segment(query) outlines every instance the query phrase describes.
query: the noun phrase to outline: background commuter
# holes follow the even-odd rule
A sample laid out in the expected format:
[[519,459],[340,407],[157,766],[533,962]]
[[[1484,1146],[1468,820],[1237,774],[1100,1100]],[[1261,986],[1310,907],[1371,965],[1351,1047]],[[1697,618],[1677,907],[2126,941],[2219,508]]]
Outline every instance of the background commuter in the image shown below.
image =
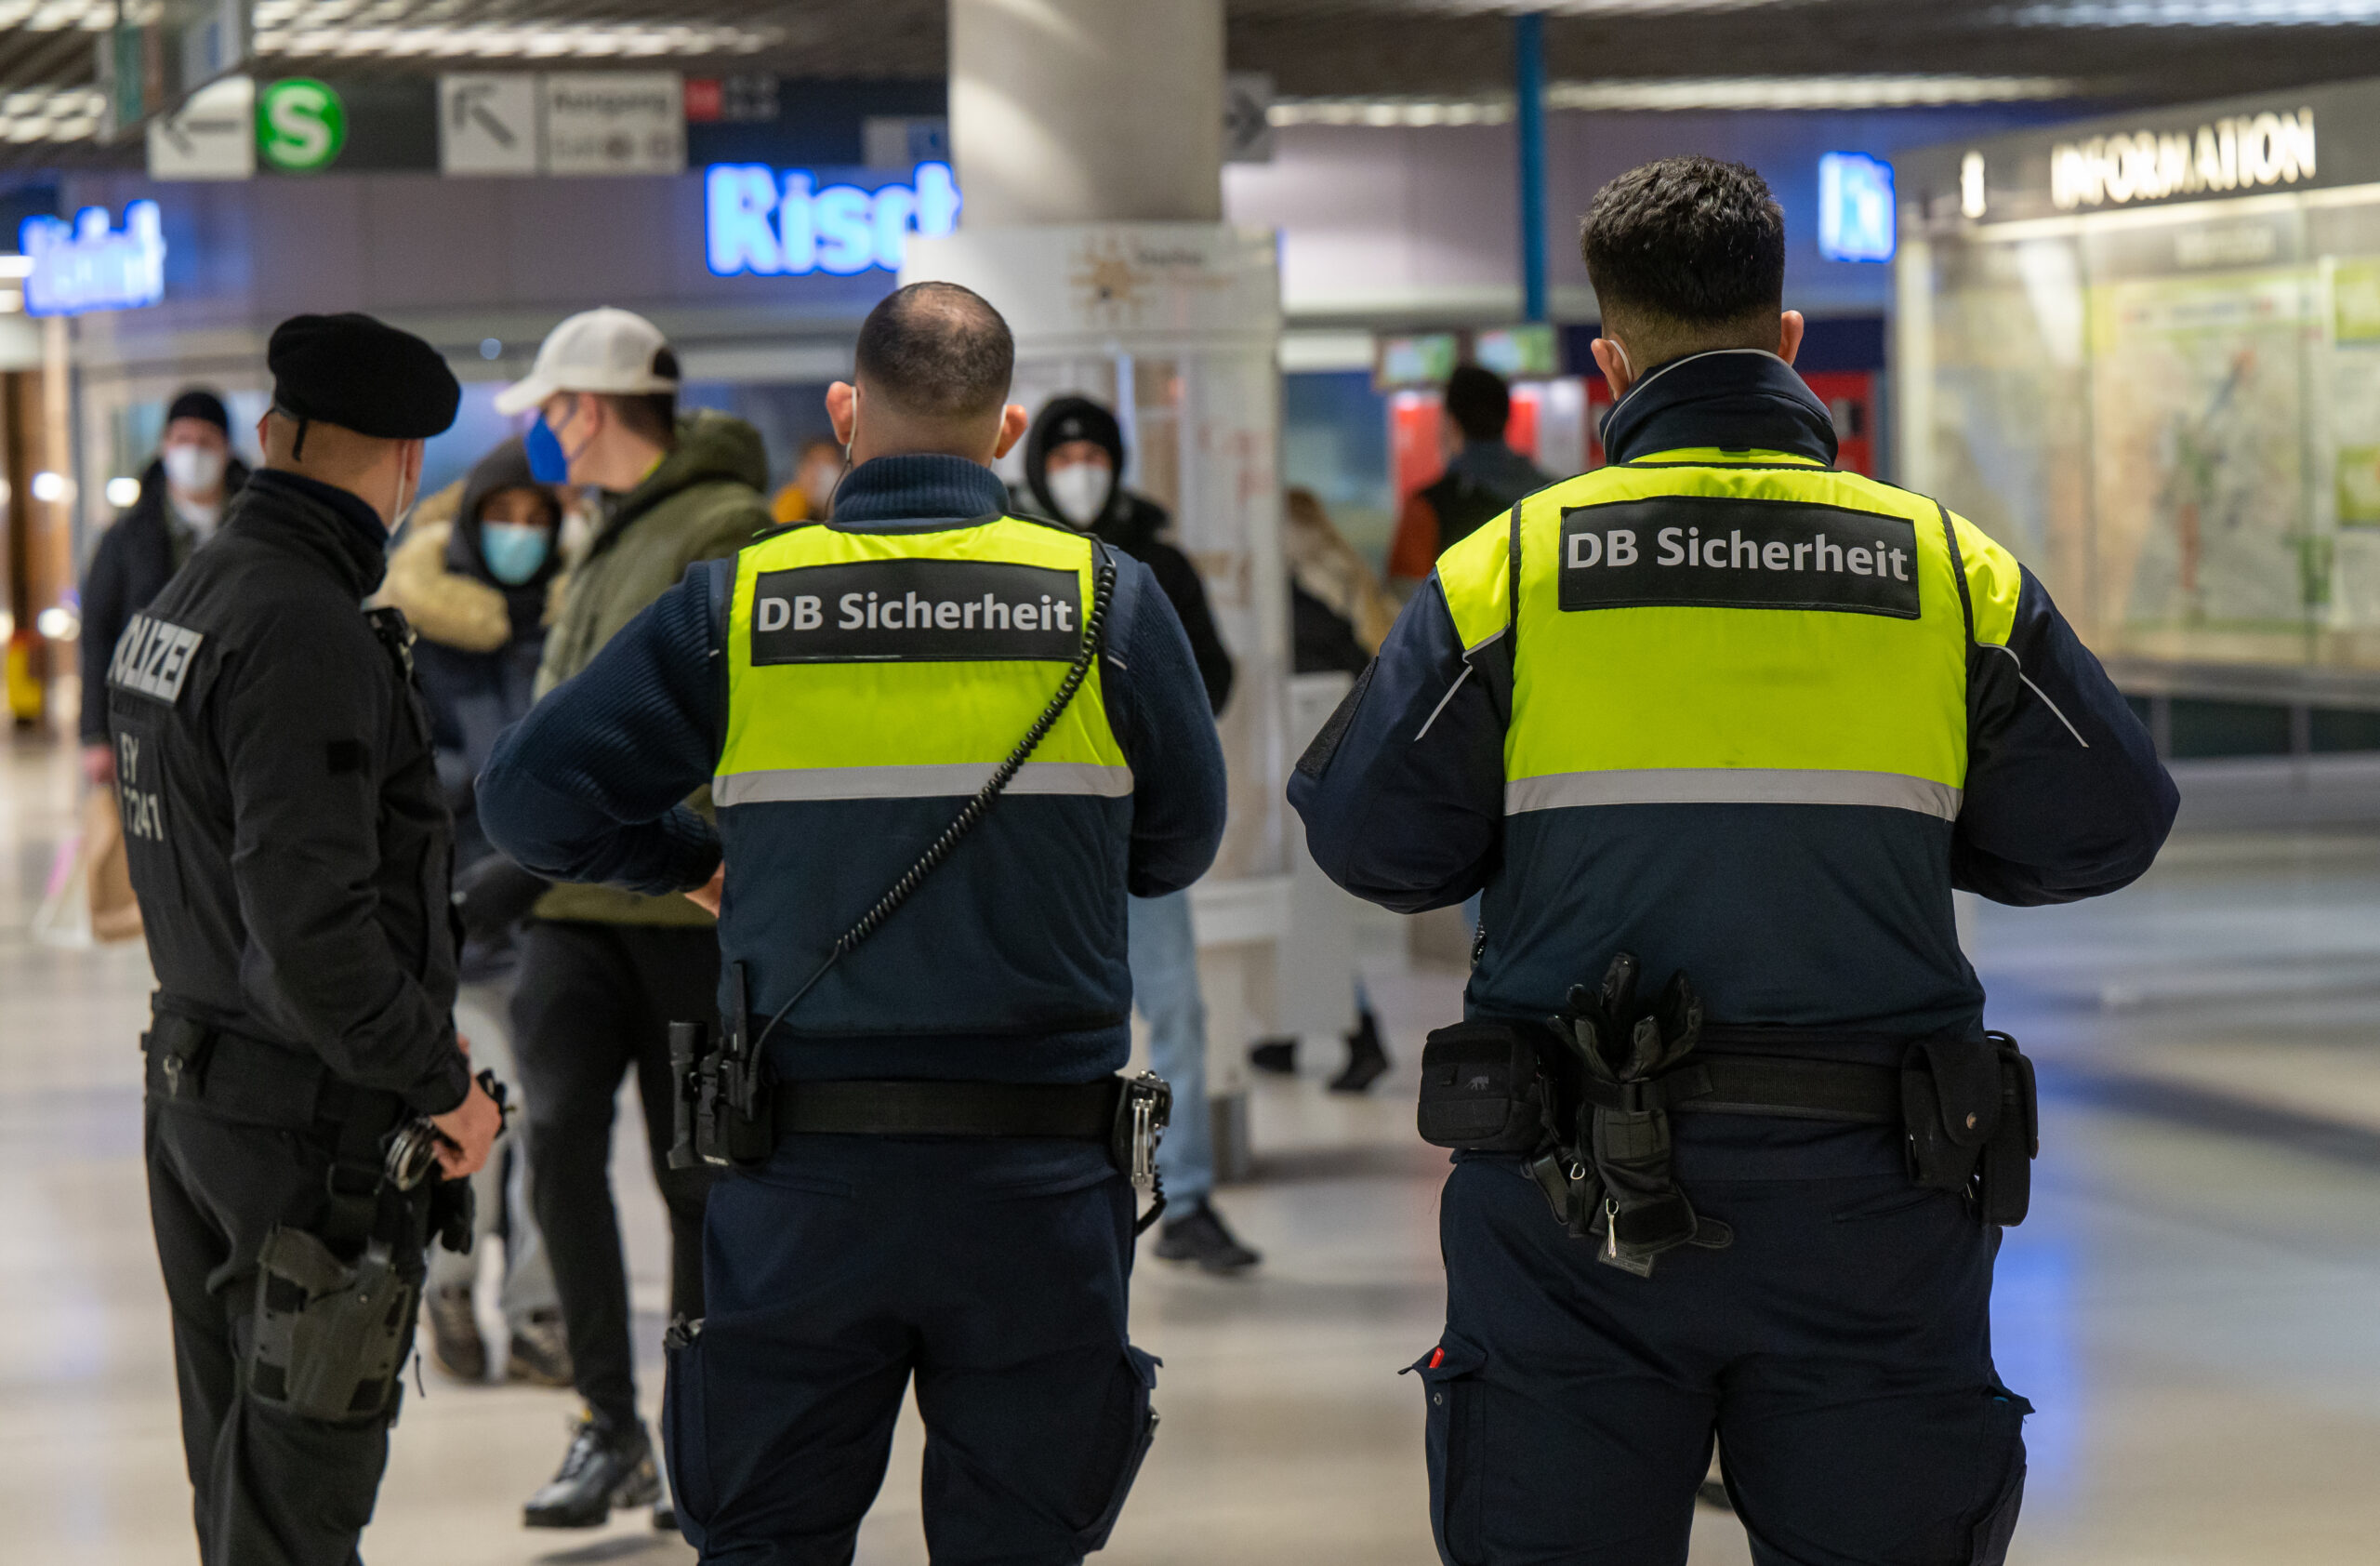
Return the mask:
[[1501,376],[1477,365],[1461,365],[1451,374],[1445,389],[1440,431],[1448,459],[1441,477],[1408,497],[1400,514],[1387,563],[1391,587],[1408,594],[1428,576],[1438,555],[1487,522],[1507,511],[1522,498],[1554,482],[1554,478],[1505,443],[1511,407],[1509,387]]
[[[660,1502],[659,1476],[637,1403],[628,1281],[609,1174],[615,1097],[624,1076],[635,1074],[655,1179],[670,1214],[673,1311],[701,1314],[700,1233],[709,1172],[666,1167],[673,1110],[666,1031],[670,1021],[716,1015],[720,962],[711,916],[681,897],[641,896],[602,885],[557,885],[538,901],[524,936],[511,1014],[528,1119],[534,1200],[562,1299],[576,1387],[588,1405],[555,1479],[528,1500],[523,1520],[531,1527],[597,1527],[615,1508]],[[677,357],[651,322],[606,308],[568,318],[546,337],[529,376],[498,396],[499,412],[539,412],[525,440],[532,473],[541,482],[592,486],[606,492],[608,513],[584,561],[574,568],[536,681],[539,698],[586,668],[606,643],[697,561],[727,557],[772,523],[760,489],[768,471],[759,434],[747,423],[712,410],[677,416]]]
[[[478,827],[472,784],[499,733],[526,713],[561,579],[559,497],[531,475],[522,443],[515,437],[494,449],[456,486],[422,503],[391,556],[381,600],[404,612],[417,637],[413,651],[416,671],[429,712],[440,778],[456,822],[457,886],[470,884],[469,872],[493,853]],[[477,1236],[501,1245],[505,1262],[500,1301],[509,1343],[502,1366],[507,1378],[546,1386],[571,1386],[572,1370],[559,1297],[532,1206],[525,1149],[509,1128],[486,1166],[473,1177]],[[465,1254],[441,1249],[432,1256],[425,1303],[434,1363],[456,1379],[474,1383],[486,1377],[491,1360],[472,1307],[479,1250]],[[503,1015],[512,987],[513,955],[509,947],[467,940],[462,958],[462,1002],[471,1008],[479,1062],[509,1081],[517,1076]]]
[[85,574],[80,594],[81,735],[86,776],[96,787],[113,776],[113,757],[107,732],[106,671],[119,636],[133,615],[147,605],[216,529],[225,504],[245,481],[249,469],[231,453],[228,411],[217,392],[192,387],[178,393],[168,406],[159,453],[140,473],[140,495],[100,536]]
[[829,513],[835,491],[844,470],[844,450],[832,440],[815,436],[802,444],[792,479],[773,497],[771,507],[773,520],[781,524],[825,520]]
[[130,861],[158,986],[146,1050],[145,1139],[152,1219],[172,1315],[185,1449],[203,1560],[217,1566],[351,1566],[384,1470],[432,1223],[433,1184],[404,1192],[384,1174],[390,1134],[428,1116],[445,1174],[468,1177],[483,1164],[503,1116],[472,1074],[453,1021],[456,967],[447,903],[450,831],[400,614],[361,609],[417,488],[424,441],[451,423],[461,392],[441,357],[421,339],[352,314],[291,318],[271,334],[272,408],[257,430],[265,465],[234,500],[217,536],[129,626],[105,678]]
[[[1292,486],[1284,496],[1284,541],[1290,577],[1292,672],[1298,674],[1340,672],[1359,676],[1376,654],[1395,616],[1395,605],[1361,555],[1338,534],[1318,497],[1309,489]],[[1364,1093],[1391,1065],[1360,977],[1355,984],[1357,1025],[1346,1037],[1349,1056],[1329,1088],[1341,1093]],[[1295,1073],[1297,1039],[1283,1037],[1259,1041],[1249,1047],[1249,1059],[1254,1068],[1282,1076]]]
[[[1262,1256],[1237,1240],[1212,1203],[1213,1155],[1206,1067],[1207,1029],[1189,895],[1185,887],[1154,898],[1133,897],[1129,906],[1134,1002],[1148,1025],[1151,1066],[1174,1087],[1178,1113],[1158,1154],[1170,1201],[1154,1250],[1161,1260],[1194,1262],[1207,1271],[1226,1274],[1256,1266]],[[1163,537],[1170,519],[1159,504],[1127,488],[1120,480],[1127,458],[1120,426],[1110,410],[1087,397],[1062,396],[1044,405],[1027,438],[1024,462],[1028,493],[1039,512],[1102,538],[1149,567],[1187,634],[1213,712],[1220,712],[1230,694],[1234,666],[1214,625],[1202,580],[1185,553]]]

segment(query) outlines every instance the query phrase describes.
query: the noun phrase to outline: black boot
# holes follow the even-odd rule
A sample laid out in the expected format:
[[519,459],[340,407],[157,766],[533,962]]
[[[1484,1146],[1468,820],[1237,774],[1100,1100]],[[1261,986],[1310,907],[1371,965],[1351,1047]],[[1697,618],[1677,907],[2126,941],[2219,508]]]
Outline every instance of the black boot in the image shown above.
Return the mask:
[[1169,1217],[1161,1226],[1154,1254],[1168,1261],[1195,1261],[1203,1270],[1219,1275],[1237,1272],[1258,1265],[1261,1255],[1236,1240],[1207,1199],[1202,1197],[1178,1216]]
[[557,1476],[530,1498],[524,1507],[523,1523],[529,1528],[593,1528],[604,1525],[613,1509],[649,1506],[660,1498],[660,1483],[648,1434],[641,1421],[623,1428],[611,1427],[590,1413],[581,1418]]
[[1333,1093],[1361,1094],[1389,1068],[1390,1061],[1382,1043],[1375,1016],[1368,1006],[1359,1011],[1358,1027],[1346,1037],[1350,1054],[1345,1068],[1328,1086]]
[[1289,1037],[1263,1040],[1250,1046],[1249,1058],[1252,1068],[1272,1074],[1293,1075],[1295,1070],[1296,1038]]

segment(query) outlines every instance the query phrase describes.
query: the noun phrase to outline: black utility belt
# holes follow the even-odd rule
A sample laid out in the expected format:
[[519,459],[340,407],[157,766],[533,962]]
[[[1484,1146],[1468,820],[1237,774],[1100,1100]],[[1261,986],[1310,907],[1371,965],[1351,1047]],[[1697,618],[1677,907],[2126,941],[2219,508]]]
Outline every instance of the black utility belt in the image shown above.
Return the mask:
[[[1570,1009],[1542,1024],[1496,1019],[1473,1020],[1429,1034],[1423,1056],[1417,1124],[1423,1140],[1449,1148],[1519,1155],[1573,1237],[1600,1239],[1600,1260],[1646,1275],[1657,1255],[1682,1243],[1719,1249],[1733,1239],[1726,1226],[1698,1214],[1672,1174],[1671,1114],[1724,1113],[1897,1127],[1901,1132],[1909,1173],[1916,1186],[1961,1194],[1986,1223],[2020,1224],[2030,1205],[2030,1161],[2038,1152],[2038,1108],[2033,1069],[2012,1037],[1930,1038],[1897,1043],[1897,1066],[1763,1054],[1702,1052],[1699,1003],[1680,975],[1655,1006],[1634,1002],[1633,969],[1597,993],[1575,988]],[[1711,1029],[1707,1033],[1751,1044],[1768,1029]],[[1821,1043],[1822,1036],[1777,1032],[1775,1042],[1790,1048]]]
[[1109,1142],[1125,1079],[1111,1078],[1085,1083],[1048,1084],[929,1081],[803,1081],[774,1084],[771,1092],[774,1131],[779,1135],[800,1134],[893,1136],[1051,1138]]
[[404,1099],[393,1092],[359,1086],[336,1077],[310,1052],[228,1030],[160,1008],[142,1040],[147,1094],[151,1098],[192,1108],[223,1120],[277,1129],[300,1130],[364,1121],[383,1134],[408,1117]]

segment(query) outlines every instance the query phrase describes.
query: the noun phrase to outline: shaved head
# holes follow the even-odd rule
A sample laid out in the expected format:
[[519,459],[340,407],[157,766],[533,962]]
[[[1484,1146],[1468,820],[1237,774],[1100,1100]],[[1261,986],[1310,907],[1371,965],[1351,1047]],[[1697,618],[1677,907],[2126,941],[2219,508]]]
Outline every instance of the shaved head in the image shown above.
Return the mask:
[[881,300],[868,315],[857,338],[855,378],[870,400],[880,400],[903,417],[924,424],[965,426],[999,418],[1013,372],[1014,346],[1009,327],[997,310],[973,291],[950,283],[926,282],[902,287]]

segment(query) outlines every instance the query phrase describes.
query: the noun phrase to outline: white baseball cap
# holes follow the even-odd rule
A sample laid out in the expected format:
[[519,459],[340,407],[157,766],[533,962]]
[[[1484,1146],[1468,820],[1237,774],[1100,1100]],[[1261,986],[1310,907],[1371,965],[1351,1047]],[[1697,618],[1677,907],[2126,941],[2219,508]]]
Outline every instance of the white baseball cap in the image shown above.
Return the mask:
[[493,401],[496,412],[507,417],[535,408],[558,392],[647,393],[677,391],[680,384],[677,361],[661,331],[649,321],[626,310],[604,307],[573,315],[556,325],[543,339],[529,375],[498,393]]

